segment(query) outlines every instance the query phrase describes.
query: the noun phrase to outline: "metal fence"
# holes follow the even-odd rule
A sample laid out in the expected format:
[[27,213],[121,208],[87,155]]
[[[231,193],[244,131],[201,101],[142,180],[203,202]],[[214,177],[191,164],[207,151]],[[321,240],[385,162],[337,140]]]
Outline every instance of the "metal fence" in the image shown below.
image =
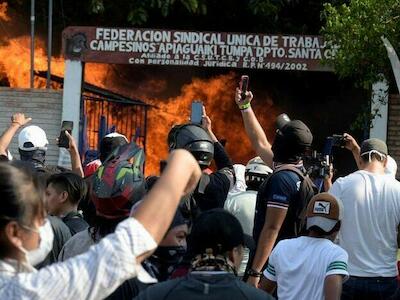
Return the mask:
[[121,100],[105,98],[87,93],[82,94],[83,102],[83,106],[84,133],[84,142],[87,149],[98,149],[99,142],[103,136],[109,132],[115,131],[125,135],[130,141],[134,141],[145,150],[146,146],[147,116],[147,112],[148,106],[141,102],[137,102],[126,100]]

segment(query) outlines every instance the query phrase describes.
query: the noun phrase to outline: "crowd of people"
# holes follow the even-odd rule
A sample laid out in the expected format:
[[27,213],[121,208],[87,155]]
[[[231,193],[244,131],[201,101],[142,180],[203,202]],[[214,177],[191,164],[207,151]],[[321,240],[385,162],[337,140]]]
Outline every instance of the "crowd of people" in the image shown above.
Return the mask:
[[[23,113],[15,113],[0,139],[0,299],[275,299],[400,299],[397,276],[398,227],[400,223],[400,184],[395,177],[397,166],[383,141],[373,138],[363,141],[360,146],[350,134],[343,134],[344,147],[351,151],[359,170],[333,181],[333,165],[322,178],[315,178],[310,173],[305,159],[312,146],[313,134],[304,122],[283,116],[279,121],[273,143],[269,142],[251,106],[254,94],[236,89],[235,101],[242,116],[245,130],[257,157],[250,158],[246,166],[234,163],[214,133],[211,121],[204,108],[202,124],[189,123],[174,126],[165,139],[170,154],[160,175],[144,177],[144,150],[116,131],[101,138],[97,157],[83,165],[75,140],[67,131],[72,169],[46,165],[46,151],[49,143],[45,132]],[[13,158],[8,149],[12,139],[18,134],[19,159]],[[316,187],[315,180],[323,180],[323,189]]]

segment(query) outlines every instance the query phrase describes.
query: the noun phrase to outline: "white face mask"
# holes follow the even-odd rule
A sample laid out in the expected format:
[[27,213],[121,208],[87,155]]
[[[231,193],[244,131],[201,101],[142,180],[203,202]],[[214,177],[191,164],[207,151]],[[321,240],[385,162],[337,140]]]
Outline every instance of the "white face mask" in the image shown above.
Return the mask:
[[29,230],[39,233],[40,239],[39,247],[36,249],[28,251],[24,248],[20,246],[20,250],[26,255],[27,262],[32,266],[35,266],[45,260],[45,259],[52,249],[53,247],[54,233],[49,220],[46,219],[44,224],[37,230],[29,228]]

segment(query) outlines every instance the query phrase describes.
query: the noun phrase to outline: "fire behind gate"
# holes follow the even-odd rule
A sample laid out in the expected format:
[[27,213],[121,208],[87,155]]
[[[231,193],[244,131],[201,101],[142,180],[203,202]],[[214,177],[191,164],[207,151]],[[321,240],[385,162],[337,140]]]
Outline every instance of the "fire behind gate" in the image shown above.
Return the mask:
[[[80,149],[80,153],[85,154],[85,164],[96,157],[99,144],[102,137],[111,132],[117,132],[126,136],[130,141],[134,141],[146,151],[147,117],[148,110],[151,106],[138,99],[132,99],[85,82],[82,86],[81,111],[81,115],[79,127]],[[63,82],[63,78],[55,75],[51,75],[51,80],[56,83],[62,88]],[[46,78],[48,72],[43,71],[34,73],[38,76]]]

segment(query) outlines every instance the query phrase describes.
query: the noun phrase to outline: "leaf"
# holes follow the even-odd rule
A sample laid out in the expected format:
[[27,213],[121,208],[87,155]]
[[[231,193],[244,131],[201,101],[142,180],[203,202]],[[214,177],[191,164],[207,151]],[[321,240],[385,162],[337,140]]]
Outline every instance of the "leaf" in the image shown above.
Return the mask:
[[146,9],[142,7],[135,7],[137,8],[133,8],[129,13],[127,19],[131,24],[136,25],[140,25],[144,24],[147,20],[148,18],[148,14]]

